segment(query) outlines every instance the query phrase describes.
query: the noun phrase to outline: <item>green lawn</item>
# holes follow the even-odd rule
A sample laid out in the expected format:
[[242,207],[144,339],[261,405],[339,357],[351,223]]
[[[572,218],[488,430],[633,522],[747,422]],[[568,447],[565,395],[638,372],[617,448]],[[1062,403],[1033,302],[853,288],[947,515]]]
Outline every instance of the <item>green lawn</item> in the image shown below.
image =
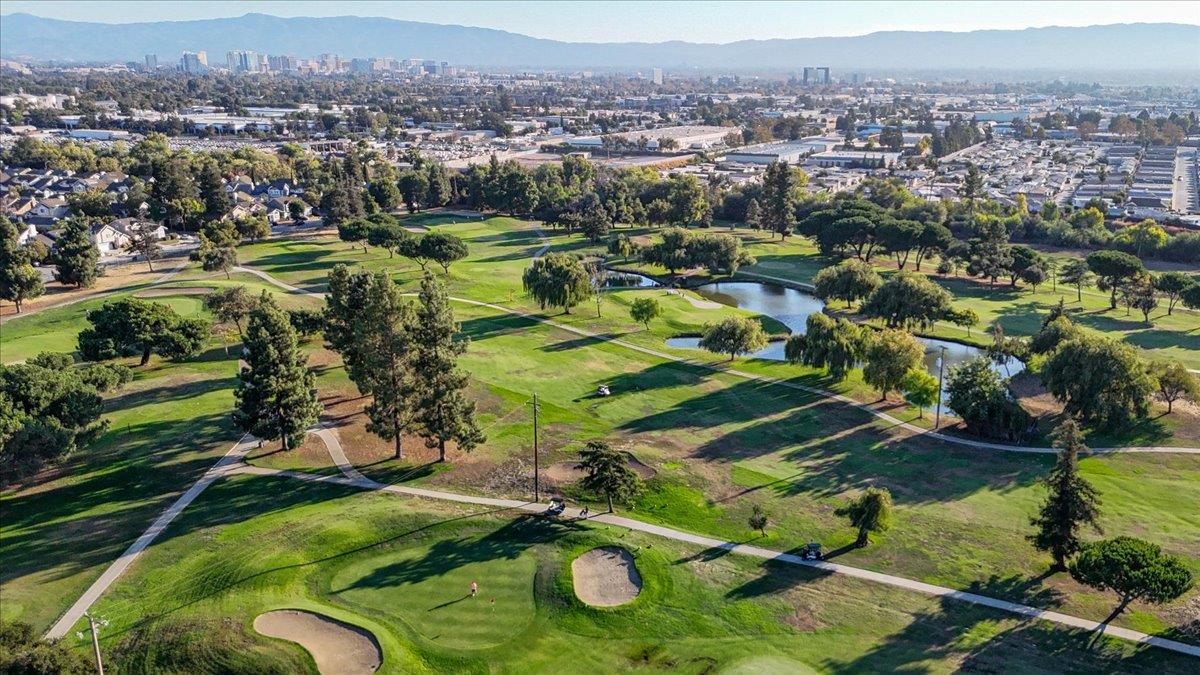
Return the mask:
[[[643,669],[688,672],[856,672],[910,668],[927,672],[1020,667],[1022,672],[1104,671],[1154,668],[1166,673],[1188,671],[1187,658],[1113,639],[1084,650],[1090,635],[846,578],[828,577],[672,543],[612,527],[523,517],[276,478],[238,477],[223,479],[201,496],[94,609],[111,622],[102,633],[102,648],[124,660],[147,663],[140,648],[154,636],[175,634],[179,626],[204,628],[207,640],[249,645],[272,663],[302,663],[305,653],[293,643],[256,637],[251,625],[255,616],[271,609],[296,608],[320,612],[372,631],[384,651],[383,672],[611,672]],[[617,608],[589,609],[573,597],[569,563],[579,554],[600,545],[620,545],[633,551],[645,585],[637,601]],[[189,653],[158,656],[187,668]],[[478,598],[464,597],[471,579],[481,586]]]
[[[573,671],[625,669],[641,663],[699,673],[707,668],[845,671],[1002,666],[1026,641],[1036,641],[1047,670],[1124,669],[1083,659],[1124,655],[1134,648],[1123,644],[1083,657],[1061,633],[871,585],[849,590],[845,580],[801,579],[796,571],[765,573],[750,563],[725,559],[663,565],[664,585],[672,590],[623,620],[589,609],[581,620],[560,585],[567,554],[618,535],[682,558],[693,554],[623,533],[571,532],[565,543],[537,540],[510,557],[475,559],[479,547],[499,548],[494,518],[420,535],[420,547],[386,538],[421,526],[426,515],[393,512],[394,497],[349,495],[299,482],[238,478],[212,488],[102,605],[119,627],[114,642],[160,614],[182,621],[162,634],[191,635],[189,626],[234,616],[235,644],[284,665],[305,661],[302,651],[248,634],[255,612],[275,607],[312,607],[376,631],[397,669],[481,669],[494,658],[500,671],[522,664]],[[373,477],[489,494],[521,494],[526,487],[496,479],[528,459],[530,394],[539,393],[545,463],[571,458],[587,439],[608,438],[658,470],[634,508],[636,517],[739,542],[753,537],[745,524],[753,504],[764,506],[771,520],[763,545],[788,550],[815,538],[831,550],[844,548],[854,535],[834,510],[854,491],[873,484],[890,487],[897,504],[896,523],[867,549],[839,551],[838,561],[1098,618],[1106,617],[1114,598],[1081,588],[1062,575],[1041,578],[1049,561],[1024,541],[1052,458],[976,451],[906,436],[848,405],[702,368],[722,357],[675,349],[692,364],[677,363],[493,310],[456,303],[456,313],[472,343],[464,360],[488,443],[445,467],[387,460],[361,469]],[[201,358],[181,364],[156,359],[108,403],[111,426],[99,443],[38,484],[2,493],[3,615],[46,627],[161,510],[238,438],[229,416],[236,363],[215,340]],[[1200,456],[1123,455],[1085,458],[1080,466],[1102,495],[1105,533],[1144,536],[1200,564]],[[441,215],[420,220],[467,238],[472,254],[449,271],[451,294],[540,312],[520,290],[520,274],[541,242],[527,224],[505,218],[448,224]],[[599,310],[591,302],[553,320],[665,352],[664,339],[742,311],[698,306],[661,288],[605,292]],[[413,263],[327,238],[256,243],[239,249],[240,261],[309,290],[323,291],[327,273],[337,261],[391,271],[406,290],[414,291],[421,272]],[[90,301],[6,322],[0,341],[4,361],[20,360],[47,349],[71,350]],[[867,397],[858,374],[836,387],[810,368],[740,359],[735,368]],[[1184,621],[1190,597],[1163,608],[1136,605],[1117,623],[1167,635]],[[338,362],[317,341],[308,343],[326,402],[355,393]],[[334,471],[320,444],[251,460],[264,465],[330,473]],[[493,596],[507,619],[492,623],[474,614],[484,603],[455,602],[474,576],[494,578]],[[211,276],[192,269],[173,280],[173,288],[247,283],[255,291],[274,288],[253,275]],[[647,329],[628,320],[628,304],[641,296],[658,297],[667,313]],[[433,550],[462,563],[417,579],[410,570],[431,563]],[[551,235],[554,250],[595,251],[579,236]],[[181,312],[201,311],[198,296],[165,296]],[[823,591],[817,601],[791,597],[794,585]],[[320,306],[312,298],[280,294],[287,306]],[[890,413],[909,420],[916,411],[894,404]],[[594,397],[598,384],[609,384],[615,395]],[[736,574],[760,577],[729,587]],[[587,499],[573,487],[562,486],[569,497]],[[775,333],[782,327],[764,317],[764,328]]]
[[[104,417],[110,422],[107,429],[91,447],[70,457],[65,463],[26,486],[10,486],[0,493],[0,557],[4,602],[0,602],[0,616],[25,620],[40,628],[46,627],[181,493],[239,438],[230,418],[237,352],[213,339],[199,357],[180,363],[154,357],[147,366],[134,368],[135,381],[106,397]],[[76,332],[87,325],[84,313],[112,297],[48,310],[5,323],[0,344],[6,361],[26,359],[42,351],[74,351]],[[187,316],[203,312],[199,295],[154,297]],[[134,367],[137,358],[124,361]]]
[[[976,310],[980,317],[980,323],[969,336],[964,329],[947,325],[939,325],[933,335],[971,342],[980,342],[989,338],[981,334],[985,328],[998,320],[1007,335],[1028,336],[1038,331],[1046,314],[1063,299],[1073,318],[1084,327],[1125,341],[1144,350],[1153,358],[1184,362],[1189,368],[1200,369],[1200,312],[1177,306],[1169,316],[1165,299],[1151,315],[1151,326],[1144,323],[1139,313],[1128,314],[1125,308],[1109,309],[1108,294],[1093,287],[1085,288],[1080,303],[1074,288],[1042,284],[1034,291],[1024,284],[1014,290],[1005,282],[990,288],[985,281],[960,277],[939,277],[932,277],[955,295],[958,305]],[[744,272],[775,277],[802,283],[811,283],[816,273],[833,262],[819,254],[815,245],[805,238],[794,236],[783,242],[758,232],[738,230],[737,234],[746,241],[748,249],[758,260],[757,264],[743,268]],[[895,270],[894,263],[887,256],[877,256],[874,261],[881,271]],[[922,272],[933,275],[937,262],[923,264]],[[1054,253],[1060,263],[1071,258],[1067,254]]]

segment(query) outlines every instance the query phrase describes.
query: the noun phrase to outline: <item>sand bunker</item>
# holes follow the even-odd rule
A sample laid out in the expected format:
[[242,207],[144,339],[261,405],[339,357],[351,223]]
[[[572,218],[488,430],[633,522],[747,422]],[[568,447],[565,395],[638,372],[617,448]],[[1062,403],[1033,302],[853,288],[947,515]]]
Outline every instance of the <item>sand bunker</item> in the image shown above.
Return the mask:
[[573,561],[572,566],[575,593],[580,600],[592,606],[608,607],[621,605],[633,601],[638,595],[642,587],[642,580],[635,564],[633,556],[628,550],[618,547],[601,547],[584,553]]
[[[544,474],[556,484],[566,484],[575,482],[583,478],[586,474],[579,462],[569,460],[554,463],[544,470]],[[627,463],[644,481],[654,477],[656,470],[646,465],[626,452]]]
[[305,648],[312,656],[321,675],[368,675],[375,672],[382,663],[382,652],[375,638],[369,631],[337,621],[323,615],[297,610],[276,610],[259,615],[254,622],[254,629],[264,635],[296,642]]

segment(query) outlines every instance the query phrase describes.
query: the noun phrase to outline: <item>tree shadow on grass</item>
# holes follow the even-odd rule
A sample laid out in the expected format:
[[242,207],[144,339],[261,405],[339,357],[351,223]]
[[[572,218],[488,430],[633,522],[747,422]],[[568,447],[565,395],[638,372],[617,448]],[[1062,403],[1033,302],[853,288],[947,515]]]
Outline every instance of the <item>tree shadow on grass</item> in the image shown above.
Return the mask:
[[110,430],[91,448],[82,450],[60,467],[59,473],[67,478],[5,494],[3,502],[5,535],[0,543],[0,559],[4,560],[0,578],[5,581],[40,572],[56,580],[114,559],[144,530],[163,509],[217,461],[215,453],[197,453],[219,441],[237,437],[228,414],[220,413],[183,420],[150,421]]
[[[301,481],[280,477],[256,477],[243,479],[257,482],[253,491],[236,481],[220,481],[210,488],[211,492],[186,511],[164,534],[167,538],[181,536],[194,531],[242,521],[298,507],[362,494],[362,490],[332,484]],[[258,579],[283,571],[316,566],[373,549],[387,546],[452,523],[508,511],[502,508],[480,511],[441,519],[363,544],[348,546],[334,553],[297,562],[250,571],[245,560],[221,559],[229,564],[205,571],[201,576],[189,579],[189,584],[168,590],[173,605],[168,609],[144,616],[119,632],[129,631],[241,586],[254,583]],[[251,558],[257,553],[252,552],[247,555]],[[263,494],[271,494],[268,500]]]
[[460,322],[460,333],[474,341],[482,341],[495,336],[515,334],[527,331],[540,325],[536,320],[518,315],[506,314],[505,315],[476,317]]
[[538,349],[547,352],[559,352],[595,346],[621,337],[620,335],[612,332],[597,335],[581,336],[544,345]]
[[[931,661],[953,662],[959,672],[1017,672],[1044,673],[1081,672],[1097,673],[1140,672],[1177,673],[1194,672],[1195,661],[1189,657],[1153,647],[1112,638],[1091,643],[1094,633],[1081,629],[1046,623],[944,597],[935,609],[917,613],[911,622],[857,658],[844,661],[830,659],[823,665],[833,673],[892,672],[924,672]],[[1039,581],[1014,577],[993,577],[962,590],[1040,607],[1055,606],[1061,599],[1054,591],[1040,586]]]
[[170,403],[178,403],[221,390],[232,390],[237,379],[233,377],[188,380],[174,384],[131,391],[109,397],[105,402],[105,409],[107,413],[135,408],[146,405],[158,405]]
[[481,537],[463,537],[436,541],[419,559],[402,561],[380,567],[345,588],[331,590],[334,594],[355,588],[381,588],[406,584],[414,584],[442,575],[448,570],[468,564],[497,560],[514,560],[524,552],[535,545],[554,541],[582,528],[572,522],[530,515],[522,515],[506,522],[497,529]]

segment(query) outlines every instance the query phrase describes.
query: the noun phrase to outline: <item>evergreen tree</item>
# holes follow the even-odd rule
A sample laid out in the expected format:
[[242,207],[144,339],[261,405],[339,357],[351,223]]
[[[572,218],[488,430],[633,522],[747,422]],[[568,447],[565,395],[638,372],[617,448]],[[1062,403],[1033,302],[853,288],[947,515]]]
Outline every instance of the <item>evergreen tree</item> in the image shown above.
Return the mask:
[[760,206],[762,211],[761,219],[764,227],[786,238],[796,228],[796,195],[798,188],[796,177],[785,160],[769,164],[763,176],[763,202]]
[[324,334],[329,347],[341,355],[350,379],[356,383],[363,394],[369,394],[369,382],[361,372],[363,360],[356,340],[355,329],[363,323],[362,309],[365,305],[372,282],[372,275],[364,270],[351,272],[347,266],[339,264],[329,273],[329,286],[324,313]]
[[386,273],[380,272],[369,280],[365,300],[353,331],[354,348],[359,360],[353,377],[363,393],[370,393],[374,399],[364,408],[369,419],[366,430],[394,443],[396,459],[402,457],[402,433],[412,425],[415,409],[415,371],[411,362],[415,354],[412,330],[416,320],[411,304],[403,300],[399,289]]
[[608,511],[612,513],[614,500],[629,501],[641,492],[643,485],[641,478],[628,464],[624,454],[602,441],[589,441],[580,454],[580,467],[587,473],[579,484],[586,489],[604,495],[608,504]]
[[430,275],[426,275],[422,283],[413,331],[413,367],[417,400],[417,423],[428,447],[439,447],[439,461],[445,461],[445,448],[448,441],[454,441],[460,450],[469,451],[485,439],[475,420],[475,404],[467,399],[464,392],[468,381],[467,375],[457,367],[457,359],[467,349],[467,341],[454,339],[459,327],[455,320],[444,285]]
[[762,217],[758,200],[752,198],[749,202],[746,209],[745,221],[746,227],[757,230],[762,228]]
[[439,164],[431,162],[427,167],[427,203],[432,207],[444,206],[450,202],[453,195],[451,184],[444,168]]
[[1089,525],[1097,531],[1101,532],[1098,522],[1099,502],[1096,492],[1089,482],[1078,473],[1078,453],[1087,451],[1081,430],[1073,419],[1069,418],[1054,430],[1054,445],[1060,449],[1057,461],[1046,481],[1049,493],[1037,516],[1030,520],[1038,531],[1028,537],[1037,549],[1050,552],[1054,560],[1054,570],[1065,570],[1067,559],[1079,551],[1083,543],[1079,535],[1083,525]]
[[101,274],[99,263],[99,252],[91,238],[89,222],[83,218],[75,217],[67,220],[63,232],[56,241],[51,261],[56,265],[55,277],[59,282],[81,288],[90,288]]
[[259,438],[270,441],[281,439],[285,451],[301,443],[308,428],[317,421],[321,408],[317,399],[314,374],[306,367],[307,356],[298,346],[296,335],[286,313],[279,308],[269,294],[264,291],[256,308],[251,312],[244,343],[244,362],[235,391],[236,400],[234,418],[239,427]]
[[203,217],[207,221],[219,220],[227,215],[232,209],[232,201],[226,191],[224,182],[216,162],[211,160],[204,163],[197,181],[197,186],[204,209]]
[[44,286],[39,273],[31,264],[28,251],[18,243],[19,232],[7,218],[0,216],[0,300],[12,301],[20,314],[23,301],[43,295]]

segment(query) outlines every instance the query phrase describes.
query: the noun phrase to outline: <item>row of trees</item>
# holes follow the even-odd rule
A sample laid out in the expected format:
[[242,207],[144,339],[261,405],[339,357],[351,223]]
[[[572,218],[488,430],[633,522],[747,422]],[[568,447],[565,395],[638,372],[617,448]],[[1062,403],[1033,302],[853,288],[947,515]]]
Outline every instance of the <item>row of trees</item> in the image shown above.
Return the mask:
[[325,337],[330,347],[342,355],[348,375],[362,394],[373,397],[366,409],[369,431],[394,443],[397,458],[402,454],[402,435],[411,433],[424,439],[426,446],[438,448],[440,461],[445,461],[447,443],[454,442],[459,449],[467,452],[485,439],[475,420],[474,404],[464,395],[469,378],[457,367],[457,360],[467,348],[467,341],[457,338],[458,328],[443,284],[428,274],[424,277],[416,306],[403,299],[397,285],[384,273],[353,272],[339,264],[331,273],[325,313]]
[[365,252],[368,245],[380,247],[388,251],[390,256],[398,254],[415,262],[426,272],[430,263],[437,263],[447,275],[452,264],[467,257],[468,249],[462,239],[449,233],[437,231],[421,234],[408,231],[392,216],[382,213],[337,224],[339,237],[343,241],[362,244]]

